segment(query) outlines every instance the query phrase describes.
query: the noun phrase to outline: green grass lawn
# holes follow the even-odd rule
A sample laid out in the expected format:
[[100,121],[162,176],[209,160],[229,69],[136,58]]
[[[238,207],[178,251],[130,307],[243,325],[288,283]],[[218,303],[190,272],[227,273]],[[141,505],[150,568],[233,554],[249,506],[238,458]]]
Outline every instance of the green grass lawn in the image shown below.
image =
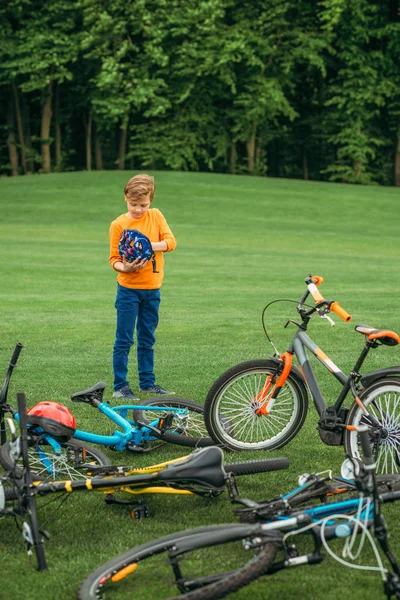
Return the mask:
[[[335,316],[336,328],[318,319],[309,328],[310,335],[345,372],[350,371],[363,345],[363,337],[354,332],[354,324],[365,323],[378,328],[400,329],[400,314],[396,303],[399,293],[399,240],[400,192],[394,188],[367,187],[276,179],[203,174],[154,172],[157,189],[154,204],[166,217],[179,243],[176,251],[167,255],[156,349],[156,374],[158,383],[176,391],[177,395],[203,402],[211,383],[225,370],[239,362],[273,353],[261,327],[261,313],[266,303],[275,298],[300,298],[304,290],[304,277],[310,273],[324,276],[323,294],[338,301],[354,318],[348,325]],[[9,399],[14,401],[16,392],[25,391],[30,406],[46,398],[64,403],[74,411],[80,429],[88,428],[107,434],[111,425],[90,406],[72,405],[70,395],[101,380],[107,381],[105,400],[112,398],[112,347],[114,339],[116,275],[108,265],[108,230],[110,222],[124,211],[123,187],[132,172],[82,172],[0,179],[1,318],[0,371],[4,373],[16,341],[25,345],[11,383]],[[51,505],[41,512],[43,526],[53,535],[45,547],[50,570],[39,574],[27,560],[21,537],[11,518],[1,521],[0,554],[3,574],[0,599],[62,600],[73,598],[82,579],[101,563],[132,546],[172,532],[206,524],[235,521],[226,493],[211,503],[195,497],[147,496],[153,518],[134,522],[124,506],[106,506],[101,494],[82,493],[72,496],[55,514]],[[260,600],[265,598],[374,599],[383,596],[379,575],[347,569],[328,558],[319,566],[282,572],[273,577],[265,578],[236,594],[234,598]],[[317,415],[313,406],[298,437],[274,455],[287,456],[292,461],[289,471],[243,478],[238,485],[243,496],[262,500],[295,486],[298,474],[339,468],[343,458],[343,448],[323,446],[316,429]],[[274,304],[266,314],[268,330],[281,353],[295,330],[282,328],[287,319],[296,317],[290,304]],[[181,447],[169,445],[144,456],[106,451],[115,464],[143,466],[186,454]],[[399,363],[399,348],[382,347],[370,355],[365,371]],[[399,505],[386,510],[394,547],[400,559]],[[328,404],[333,403],[339,391],[337,383],[316,365]],[[260,453],[227,454],[230,461],[261,457]],[[131,385],[137,393],[135,355],[132,351]]]

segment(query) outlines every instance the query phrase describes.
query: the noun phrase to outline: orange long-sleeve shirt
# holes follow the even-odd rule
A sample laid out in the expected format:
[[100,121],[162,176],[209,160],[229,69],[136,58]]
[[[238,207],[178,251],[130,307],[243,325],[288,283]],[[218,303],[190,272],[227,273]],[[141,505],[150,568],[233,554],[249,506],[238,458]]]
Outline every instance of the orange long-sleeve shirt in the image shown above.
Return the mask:
[[[112,267],[118,261],[122,260],[118,250],[118,244],[122,233],[124,229],[134,229],[139,231],[144,234],[153,242],[165,241],[168,247],[167,252],[174,250],[177,243],[175,238],[167,223],[166,219],[158,209],[154,208],[148,210],[140,219],[133,219],[125,214],[121,215],[111,223],[110,230],[110,257],[109,262]],[[127,288],[148,289],[157,289],[161,287],[162,282],[164,275],[164,261],[163,252],[156,252],[156,266],[158,273],[153,273],[152,261],[149,261],[144,268],[134,272],[128,273],[119,272],[117,280],[120,285]]]

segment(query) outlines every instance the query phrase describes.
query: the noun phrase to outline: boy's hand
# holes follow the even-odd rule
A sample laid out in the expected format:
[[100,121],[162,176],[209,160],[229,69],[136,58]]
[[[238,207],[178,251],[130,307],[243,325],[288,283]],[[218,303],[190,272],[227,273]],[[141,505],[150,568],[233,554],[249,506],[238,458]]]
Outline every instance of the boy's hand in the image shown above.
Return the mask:
[[135,261],[131,262],[126,261],[126,257],[123,257],[123,260],[124,272],[133,272],[137,271],[141,269],[146,265],[148,261],[147,259],[143,259],[137,258]]

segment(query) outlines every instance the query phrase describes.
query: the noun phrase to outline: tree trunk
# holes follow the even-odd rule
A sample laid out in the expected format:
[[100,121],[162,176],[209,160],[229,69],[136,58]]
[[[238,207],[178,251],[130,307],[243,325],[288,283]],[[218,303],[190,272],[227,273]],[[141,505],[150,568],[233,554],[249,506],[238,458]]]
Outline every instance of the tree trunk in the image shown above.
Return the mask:
[[23,95],[23,109],[24,115],[25,145],[27,153],[28,172],[33,173],[35,168],[35,162],[34,158],[35,154],[34,150],[32,146],[31,133],[30,114],[30,110],[29,101],[27,101]]
[[118,167],[119,170],[125,170],[125,164],[126,148],[127,142],[128,122],[128,118],[125,118],[122,125],[120,132],[119,146]]
[[254,125],[251,134],[250,138],[247,142],[246,144],[247,148],[248,162],[248,168],[249,174],[254,174],[255,158],[255,151],[256,129],[256,125]]
[[17,87],[13,81],[12,86],[13,91],[15,106],[15,112],[18,134],[19,141],[21,154],[21,160],[22,168],[25,175],[27,172],[27,168],[26,157],[25,144],[23,132],[22,118],[20,108],[18,93]]
[[53,75],[53,69],[51,69],[50,80],[48,85],[44,92],[45,95],[42,109],[41,132],[41,141],[42,149],[41,147],[42,161],[42,171],[45,173],[50,173],[51,171],[50,137],[50,131],[52,112],[52,97]]
[[230,173],[232,174],[236,174],[237,151],[237,143],[235,139],[232,139],[231,145],[230,160]]
[[7,127],[8,131],[7,142],[9,151],[9,155],[11,167],[11,172],[13,176],[18,176],[19,167],[18,154],[16,144],[15,130],[14,115],[13,105],[11,96],[10,95],[7,116]]
[[55,158],[56,170],[60,171],[62,166],[61,139],[60,115],[59,100],[59,84],[57,84],[55,90]]
[[363,163],[360,161],[355,161],[353,165],[353,168],[357,177],[359,177],[362,175],[363,169]]
[[86,129],[86,167],[87,171],[91,171],[92,169],[92,149],[91,145],[92,129],[92,121],[93,123],[92,113],[90,112],[88,116],[88,119]]
[[307,153],[305,149],[303,149],[303,176],[304,180],[308,180],[309,179],[308,164],[308,160]]
[[96,126],[95,131],[95,156],[96,170],[103,170],[102,153],[101,146],[101,142]]
[[396,186],[400,186],[400,123],[399,125],[397,135],[397,145],[395,159],[395,184]]

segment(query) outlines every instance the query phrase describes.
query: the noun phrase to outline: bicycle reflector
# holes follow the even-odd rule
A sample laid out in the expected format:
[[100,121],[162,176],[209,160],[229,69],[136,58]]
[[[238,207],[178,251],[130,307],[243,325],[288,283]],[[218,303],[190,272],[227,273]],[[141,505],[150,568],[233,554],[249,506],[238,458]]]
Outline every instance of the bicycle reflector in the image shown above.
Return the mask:
[[132,229],[125,229],[121,235],[118,248],[121,258],[125,258],[127,262],[132,262],[139,258],[140,259],[145,259],[150,260],[153,256],[153,250],[149,238],[139,231]]
[[44,432],[49,434],[61,442],[66,442],[73,436],[76,430],[76,422],[75,418],[68,408],[59,403],[51,401],[42,401],[27,411],[27,424],[33,426],[40,426]]

